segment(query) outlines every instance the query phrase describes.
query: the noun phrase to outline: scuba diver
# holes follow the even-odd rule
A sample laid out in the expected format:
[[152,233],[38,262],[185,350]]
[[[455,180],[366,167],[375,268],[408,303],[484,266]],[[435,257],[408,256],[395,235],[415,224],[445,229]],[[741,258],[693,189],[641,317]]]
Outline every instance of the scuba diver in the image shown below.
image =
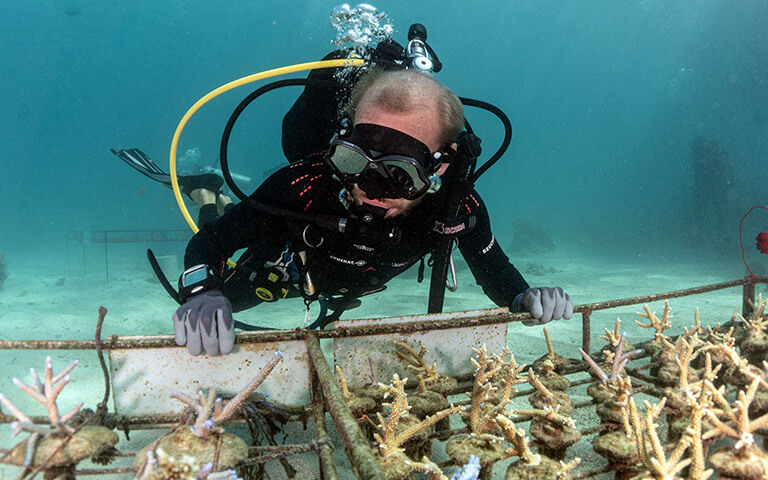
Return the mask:
[[[455,240],[477,283],[492,301],[515,312],[529,312],[534,319],[523,322],[530,326],[573,316],[571,297],[558,287],[530,287],[499,246],[492,233],[487,211],[479,194],[467,182],[461,166],[479,155],[479,140],[467,132],[461,100],[430,73],[389,60],[407,56],[396,42],[381,42],[373,54],[376,66],[346,82],[339,82],[331,69],[311,71],[303,92],[283,119],[283,150],[290,163],[271,175],[244,201],[227,207],[220,219],[207,218],[187,246],[184,262],[186,269],[179,279],[179,307],[172,316],[177,345],[186,345],[191,354],[225,355],[233,349],[235,323],[231,314],[259,304],[302,295],[307,303],[320,299],[335,301],[338,312],[355,305],[357,298],[384,290],[391,279],[420,262],[419,275],[421,280],[426,257],[447,239]],[[221,193],[218,181],[190,178],[179,178],[184,192],[210,211]],[[341,218],[323,228],[315,223],[271,213],[269,209],[323,218]],[[245,247],[234,268],[227,265],[227,258]],[[140,155],[134,150],[112,151],[129,164],[125,157]],[[144,155],[139,170],[152,168]],[[345,52],[334,52],[325,58],[339,58]],[[447,200],[458,192],[455,207]],[[345,105],[340,116],[338,104]]]

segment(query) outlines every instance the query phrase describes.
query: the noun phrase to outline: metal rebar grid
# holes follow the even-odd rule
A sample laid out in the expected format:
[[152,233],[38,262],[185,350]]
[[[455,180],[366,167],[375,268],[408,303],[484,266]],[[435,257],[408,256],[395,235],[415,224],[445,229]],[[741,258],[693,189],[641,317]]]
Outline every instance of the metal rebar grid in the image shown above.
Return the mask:
[[[531,317],[526,313],[510,313],[502,308],[478,312],[475,316],[466,316],[467,312],[440,315],[440,319],[427,320],[417,323],[392,323],[383,325],[356,326],[313,332],[319,339],[365,336],[394,333],[410,333],[431,330],[458,328],[522,321]],[[700,294],[739,286],[743,286],[743,310],[746,314],[754,309],[755,284],[768,284],[768,276],[754,276],[720,283],[680,290],[575,306],[574,313],[582,313],[582,337],[583,349],[588,352],[591,334],[590,315],[594,311]],[[96,349],[96,342],[89,340],[0,340],[0,349],[32,349],[63,350]],[[120,337],[113,335],[102,341],[102,349],[157,348],[176,346],[173,335],[137,336]],[[257,332],[245,332],[237,335],[236,343],[262,343],[291,340],[303,340],[306,334],[305,330],[297,328],[293,330],[280,330]]]
[[[237,338],[237,343],[261,343],[290,340],[302,340],[306,342],[309,352],[315,397],[309,413],[315,420],[319,440],[329,439],[325,427],[325,410],[330,414],[358,477],[364,479],[378,479],[383,477],[370,447],[346,404],[330,367],[320,347],[320,339],[364,336],[394,333],[408,333],[431,330],[467,327],[519,321],[529,318],[527,314],[510,314],[504,308],[479,312],[473,312],[474,316],[461,312],[429,318],[419,323],[394,323],[383,325],[371,325],[313,332],[300,329],[277,331],[240,333]],[[768,283],[768,276],[752,277],[687,289],[576,306],[574,311],[582,314],[582,341],[585,351],[589,351],[591,335],[590,315],[595,311],[705,293],[739,286],[743,286],[743,314],[748,315],[754,311],[755,284]],[[96,341],[0,340],[0,349],[41,349],[52,350],[97,349]],[[101,342],[101,349],[152,348],[175,346],[174,337],[169,335],[156,336],[119,337],[114,335]],[[152,425],[171,424],[178,420],[178,416],[157,415],[123,417],[118,425],[141,426],[145,428]],[[322,441],[317,448],[323,479],[333,480],[338,479],[331,446]],[[659,396],[660,392],[640,369],[628,369],[628,373],[641,384],[641,388],[653,396]],[[604,468],[580,473],[573,478],[586,478],[605,472]],[[122,469],[82,470],[83,474],[117,473]],[[0,424],[14,420],[0,412]],[[296,408],[291,414],[300,415],[305,412],[303,408]],[[445,432],[441,432],[435,436],[443,439]],[[567,374],[587,369],[577,368]],[[40,423],[46,423],[47,419],[40,417]],[[530,394],[531,389],[517,395]],[[589,406],[587,401],[578,408]]]
[[[325,416],[326,412],[322,390],[320,386],[317,374],[313,370],[312,375],[312,385],[313,395],[311,408],[312,410],[312,415],[319,441],[329,441],[330,438],[326,429]],[[323,480],[337,480],[338,476],[333,456],[333,448],[329,445],[322,445],[319,451],[319,464],[320,478]]]
[[333,420],[352,465],[356,472],[357,478],[365,480],[385,480],[380,469],[364,435],[345,400],[332,371],[322,351],[317,332],[306,332],[306,341],[311,362],[321,388],[327,409]]

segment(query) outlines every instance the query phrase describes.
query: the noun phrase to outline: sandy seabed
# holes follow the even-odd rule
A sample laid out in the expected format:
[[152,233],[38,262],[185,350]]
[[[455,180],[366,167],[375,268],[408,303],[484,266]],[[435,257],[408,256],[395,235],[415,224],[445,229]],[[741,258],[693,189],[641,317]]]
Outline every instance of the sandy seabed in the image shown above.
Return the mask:
[[[11,274],[0,293],[0,336],[6,340],[37,339],[65,340],[92,339],[100,305],[108,309],[102,336],[172,334],[170,315],[176,306],[145,266],[129,254],[112,261],[108,282],[103,266],[96,261],[83,271],[80,265],[63,266],[60,272],[43,276],[33,261],[11,266]],[[532,286],[559,285],[569,292],[576,305],[671,291],[737,279],[743,275],[744,266],[734,261],[688,261],[654,258],[608,259],[603,257],[558,251],[540,255],[517,256],[515,264]],[[10,382],[13,376],[29,382],[29,367],[41,372],[47,355],[53,356],[55,373],[76,358],[80,363],[71,374],[72,381],[59,398],[60,409],[67,410],[81,400],[91,409],[100,401],[104,391],[103,380],[95,353],[88,351],[46,351],[2,350],[0,391],[30,415],[44,415],[46,409],[32,401]],[[375,318],[425,312],[429,288],[428,281],[418,284],[413,270],[391,282],[387,291],[363,299],[362,306],[345,314],[344,318]],[[705,294],[671,300],[674,334],[693,324],[696,307],[705,326],[726,322],[742,301],[742,289],[736,287]],[[239,320],[261,325],[291,329],[304,324],[305,310],[299,298],[272,303],[235,315]],[[635,305],[592,313],[592,345],[602,345],[599,336],[619,318],[630,342],[637,343],[650,338],[650,332],[634,324],[643,305]],[[508,330],[508,345],[519,363],[530,363],[547,351],[541,328],[512,324]],[[495,307],[474,283],[466,267],[458,264],[460,290],[446,295],[445,311],[471,310]],[[581,316],[576,314],[572,320],[548,323],[556,353],[577,359],[582,336]],[[121,433],[120,451],[137,451],[164,431],[137,430],[130,433],[130,441]],[[586,437],[569,452],[569,459],[577,455],[583,459],[579,469],[593,467],[604,462],[591,451],[591,437]],[[316,457],[311,453],[291,458],[299,479],[318,478]],[[311,425],[306,432],[298,425],[289,425],[288,444],[310,441],[314,435]],[[598,422],[592,408],[584,408],[574,414],[577,425],[592,426]],[[352,478],[341,444],[337,443],[336,453],[340,478]],[[17,442],[10,437],[10,427],[0,425],[0,447],[9,448]],[[21,470],[0,465],[0,478],[16,478]],[[271,463],[272,478],[284,478],[284,474],[276,461]],[[438,462],[446,459],[441,445],[436,442],[434,458]],[[495,467],[495,478],[503,478],[507,461]],[[583,389],[571,392],[575,401],[587,399]],[[660,315],[664,302],[653,302],[649,307]],[[167,272],[173,279],[179,272]],[[119,460],[119,465],[127,465],[126,459]]]

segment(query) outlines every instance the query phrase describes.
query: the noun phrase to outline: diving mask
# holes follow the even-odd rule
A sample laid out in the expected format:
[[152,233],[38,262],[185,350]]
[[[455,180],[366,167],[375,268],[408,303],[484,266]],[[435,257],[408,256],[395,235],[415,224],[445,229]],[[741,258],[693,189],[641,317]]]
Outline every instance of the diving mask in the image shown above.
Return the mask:
[[374,124],[356,124],[348,135],[337,135],[331,142],[327,160],[335,175],[345,184],[356,184],[370,198],[401,198],[413,200],[430,190],[435,191],[439,188],[439,177],[434,172],[441,161],[442,152],[432,154],[427,146],[418,140],[397,130]]

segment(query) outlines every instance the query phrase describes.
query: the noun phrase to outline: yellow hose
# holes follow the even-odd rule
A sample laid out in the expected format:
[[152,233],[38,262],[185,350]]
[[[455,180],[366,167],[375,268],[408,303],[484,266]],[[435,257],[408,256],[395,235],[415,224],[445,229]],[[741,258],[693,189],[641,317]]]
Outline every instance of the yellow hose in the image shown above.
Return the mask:
[[225,92],[246,84],[282,75],[317,69],[353,66],[363,66],[364,60],[360,58],[350,58],[319,61],[299,64],[273,69],[250,75],[233,81],[219,87],[202,97],[185,113],[177,127],[172,140],[170,152],[170,175],[174,196],[183,216],[194,233],[198,233],[199,229],[192,218],[184,202],[178,183],[176,168],[176,158],[178,143],[182,132],[191,117],[204,105],[209,101]]
[[[363,66],[364,60],[360,58],[347,58],[303,63],[269,70],[243,77],[223,85],[210,92],[198,100],[183,116],[176,129],[172,140],[170,152],[170,175],[174,196],[184,218],[195,234],[200,230],[192,218],[185,204],[179,187],[176,169],[176,157],[179,140],[182,132],[189,120],[201,107],[214,98],[237,87],[265,79],[298,72],[317,69],[353,66]],[[237,264],[228,258],[227,264],[234,268]]]

